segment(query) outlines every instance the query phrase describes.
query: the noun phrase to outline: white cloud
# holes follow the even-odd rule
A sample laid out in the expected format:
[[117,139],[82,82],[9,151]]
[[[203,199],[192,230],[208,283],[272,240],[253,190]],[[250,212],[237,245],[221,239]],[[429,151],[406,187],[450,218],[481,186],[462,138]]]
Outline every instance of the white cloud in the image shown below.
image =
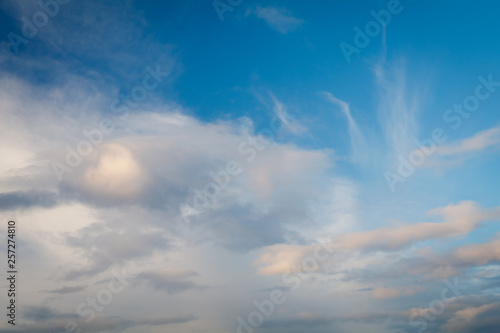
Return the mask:
[[472,264],[479,265],[485,265],[491,262],[500,262],[500,235],[497,235],[493,240],[488,243],[480,244],[474,244],[461,247],[454,251],[454,257],[462,263]]
[[375,72],[379,89],[379,94],[378,117],[386,138],[386,141],[391,149],[395,157],[401,155],[405,156],[413,150],[414,142],[417,137],[418,129],[417,117],[419,108],[418,96],[410,90],[404,62],[402,62],[389,69],[385,63],[380,64],[375,68]]
[[[432,215],[443,216],[444,222],[424,222],[387,227],[366,231],[348,233],[335,238],[327,245],[339,253],[345,251],[359,251],[368,253],[380,251],[395,252],[419,242],[431,240],[448,238],[466,235],[480,226],[483,222],[500,219],[500,209],[482,209],[472,202],[462,202],[457,205],[451,205],[434,209],[428,212]],[[256,260],[256,264],[260,265],[259,272],[266,275],[276,275],[285,273],[305,258],[312,255],[315,246],[309,245],[293,245],[277,244],[266,248],[261,256]],[[474,252],[465,250],[465,253],[470,253],[470,259],[474,258],[479,259],[480,255],[473,256]],[[483,251],[481,247],[475,251]],[[490,256],[496,256],[494,251]],[[484,251],[489,250],[485,247]]]
[[370,151],[367,146],[366,141],[356,122],[352,116],[350,109],[349,104],[337,98],[328,92],[322,92],[321,94],[329,101],[335,105],[339,106],[342,112],[345,116],[348,124],[348,128],[349,134],[351,141],[352,152],[351,161],[359,163],[366,162],[369,158]]
[[404,296],[411,296],[416,294],[425,290],[426,289],[421,287],[417,288],[413,288],[407,287],[403,288],[401,287],[397,288],[389,287],[377,287],[372,290],[372,294],[375,299],[389,299],[396,298]]
[[293,17],[286,8],[264,7],[259,6],[254,10],[254,14],[258,17],[264,20],[274,29],[284,34],[297,30],[304,22],[303,20]]
[[500,127],[495,127],[481,131],[470,137],[445,144],[439,145],[431,155],[423,166],[426,167],[433,167],[437,168],[444,167],[450,167],[458,165],[469,159],[477,158],[478,154],[486,150],[498,149],[500,146]]
[[445,156],[454,155],[464,154],[483,150],[489,147],[500,143],[500,127],[496,127],[486,130],[482,131],[469,138],[463,139],[456,143],[452,143],[448,145],[439,146],[436,151],[436,154]]
[[447,321],[442,327],[447,333],[453,333],[457,332],[461,333],[470,332],[476,332],[483,329],[486,332],[494,332],[494,326],[497,330],[499,324],[498,313],[500,309],[500,302],[494,302],[496,303],[485,304],[478,306],[471,306],[455,312],[452,318]]
[[273,110],[275,114],[279,119],[283,123],[287,130],[294,134],[299,134],[305,132],[307,129],[286,111],[286,106],[281,102],[277,99],[273,93],[269,93],[274,105]]
[[147,180],[147,176],[144,170],[135,159],[130,150],[125,147],[118,144],[106,144],[99,147],[99,155],[97,165],[89,167],[85,170],[83,177],[79,180],[81,188],[91,193],[95,196],[113,197],[133,199],[137,197],[145,187]]

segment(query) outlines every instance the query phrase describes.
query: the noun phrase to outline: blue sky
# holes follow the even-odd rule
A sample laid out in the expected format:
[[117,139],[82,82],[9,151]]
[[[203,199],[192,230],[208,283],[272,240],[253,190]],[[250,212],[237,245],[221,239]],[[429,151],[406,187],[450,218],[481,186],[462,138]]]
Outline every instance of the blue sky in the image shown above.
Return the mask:
[[[22,302],[18,314],[18,331],[153,332],[333,332],[423,332],[495,332],[498,326],[499,228],[498,180],[500,137],[500,54],[497,3],[409,0],[332,2],[223,0],[217,1],[22,1],[0,0],[0,149],[0,214],[2,220],[15,219],[25,236],[19,236]],[[106,283],[125,270],[129,279],[118,293]],[[442,299],[442,291],[458,281],[462,288],[449,299]],[[103,309],[98,312],[85,302],[94,295]],[[2,320],[0,332],[13,332],[12,325]],[[273,305],[268,315],[254,303]],[[273,291],[287,299],[282,302],[271,300]],[[114,296],[108,304],[101,299],[107,292]],[[318,256],[317,243],[328,257]]]

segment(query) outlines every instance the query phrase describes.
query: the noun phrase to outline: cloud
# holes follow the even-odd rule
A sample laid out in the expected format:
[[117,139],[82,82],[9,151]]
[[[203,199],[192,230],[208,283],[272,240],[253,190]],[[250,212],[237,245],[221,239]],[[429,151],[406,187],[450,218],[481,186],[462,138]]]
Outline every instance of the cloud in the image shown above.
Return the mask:
[[318,315],[311,313],[299,313],[292,317],[273,318],[265,321],[262,327],[268,329],[285,328],[290,329],[295,328],[310,329],[314,329],[320,327],[330,327],[337,321],[335,317],[329,316],[324,316]]
[[418,133],[418,124],[416,119],[419,109],[419,105],[417,96],[414,92],[410,91],[405,68],[404,61],[401,62],[391,67],[384,63],[379,64],[375,67],[375,71],[379,92],[378,118],[387,142],[394,156],[406,155],[413,150],[415,140]]
[[445,324],[441,327],[447,332],[452,333],[479,332],[492,333],[496,331],[500,324],[500,319],[498,316],[500,309],[500,303],[496,303],[486,304],[474,307],[468,307],[462,310],[455,312],[454,316]]
[[88,287],[86,286],[83,285],[79,286],[65,286],[61,288],[51,290],[47,290],[44,292],[55,294],[67,294],[79,292],[84,290]]
[[[136,81],[142,80],[144,67],[162,63],[162,68],[172,73],[168,80],[173,79],[180,70],[175,47],[169,43],[159,42],[143,32],[148,23],[142,13],[135,10],[133,3],[112,0],[105,3],[96,1],[80,2],[72,1],[60,6],[57,15],[49,19],[53,21],[39,29],[35,39],[20,47],[21,54],[36,54],[36,61],[13,56],[6,47],[0,58],[4,71],[11,71],[10,64],[15,63],[30,72],[29,68],[36,65],[37,72],[45,74],[46,78],[56,78],[69,72],[98,81],[105,81],[113,85],[130,89]],[[31,0],[9,4],[12,17],[16,18],[16,30],[20,34],[23,22],[17,19],[24,16],[30,18],[41,9],[37,1]],[[94,45],[92,50],[88,45]],[[57,64],[46,65],[53,62]]]
[[136,282],[145,281],[155,289],[157,290],[164,291],[170,295],[172,295],[191,290],[203,291],[209,288],[208,286],[203,286],[189,280],[189,279],[198,275],[197,273],[189,270],[181,270],[166,269],[162,270],[143,272],[137,275]]
[[[180,106],[160,104],[154,110],[131,113],[122,119],[117,115],[106,114],[107,104],[102,102],[103,97],[70,85],[68,94],[64,87],[39,89],[36,100],[22,97],[27,96],[35,89],[22,80],[4,77],[2,84],[8,93],[3,93],[7,106],[0,110],[7,120],[6,129],[23,140],[15,140],[16,150],[31,152],[25,156],[8,153],[6,160],[15,161],[0,178],[0,183],[16,195],[5,196],[11,209],[16,205],[60,205],[71,201],[101,208],[136,206],[161,212],[164,220],[175,221],[161,228],[176,229],[175,223],[182,223],[180,207],[187,205],[193,207],[195,195],[214,182],[218,174],[225,171],[228,161],[236,161],[242,167],[242,173],[231,178],[229,183],[210,204],[207,208],[191,217],[193,227],[205,229],[204,237],[224,247],[240,251],[284,241],[285,237],[295,237],[291,227],[300,226],[306,218],[310,196],[320,197],[326,187],[320,180],[331,167],[331,152],[327,150],[310,150],[264,138],[253,132],[251,121],[243,119],[205,123],[185,114]],[[99,130],[99,121],[106,116],[116,127],[111,133],[102,133],[102,144],[92,145],[92,153],[82,157],[81,163],[62,175],[63,181],[59,182],[52,167],[52,162],[67,163],[69,149],[75,150],[85,142],[90,144],[85,133]],[[286,118],[286,109],[276,99],[276,112],[287,127],[296,132],[300,128],[296,122]],[[106,260],[102,259],[96,271],[105,267]],[[35,130],[31,130],[30,123],[39,123]],[[86,104],[92,106],[91,111],[81,107]]]
[[422,308],[413,308],[406,312],[408,316],[412,314],[420,314],[415,317],[420,319],[427,318],[434,318],[428,324],[427,321],[421,321],[418,326],[423,327],[421,324],[425,322],[431,328],[435,331],[450,333],[460,332],[458,333],[480,332],[491,333],[496,332],[500,321],[497,315],[500,308],[500,303],[496,296],[491,297],[482,295],[470,295],[454,299],[451,303],[446,304],[438,316],[435,315],[436,310],[430,307]]
[[[496,332],[499,320],[497,315],[499,304],[497,296],[471,295],[467,296],[457,297],[442,306],[432,303],[432,307],[412,307],[407,310],[378,311],[374,312],[354,314],[342,314],[336,317],[339,322],[373,324],[384,324],[386,328],[382,331],[394,331],[408,332],[422,330],[430,332],[463,333],[480,332],[491,333]],[[428,305],[432,302],[438,302],[440,296],[438,292],[435,299],[426,300]]]
[[39,306],[27,306],[24,311],[24,316],[27,320],[31,321],[40,322],[46,322],[53,319],[64,319],[69,320],[76,319],[79,317],[75,314],[62,314],[49,307],[45,306],[37,307]]
[[351,158],[353,162],[357,162],[359,163],[367,161],[369,157],[369,150],[365,139],[352,115],[348,104],[332,95],[331,93],[327,92],[320,93],[329,101],[333,104],[339,106],[342,112],[345,116],[348,124],[348,128],[349,134],[351,140],[352,154]]
[[462,154],[467,153],[483,150],[493,145],[500,143],[500,127],[495,127],[478,133],[472,137],[464,139],[455,144],[446,145],[437,147],[436,154],[445,156]]
[[451,205],[434,209],[428,212],[431,215],[443,216],[445,221],[440,223],[426,222],[384,228],[348,234],[337,238],[334,243],[338,249],[363,250],[380,250],[391,251],[403,248],[419,241],[441,238],[448,238],[466,234],[478,227],[481,222],[487,221],[493,217],[499,218],[498,210],[490,210],[479,208],[473,202],[465,201],[455,205]]
[[[444,222],[423,222],[382,228],[366,231],[349,233],[336,237],[327,246],[337,251],[359,251],[368,253],[376,251],[394,252],[417,243],[430,240],[448,238],[465,235],[479,227],[483,222],[500,219],[500,208],[488,209],[478,207],[474,202],[465,201],[455,205],[451,205],[434,209],[428,212],[431,215],[443,216]],[[306,256],[312,256],[315,247],[308,245],[295,245],[277,244],[266,248],[263,254],[254,262],[260,266],[258,272],[265,275],[276,275],[289,272],[293,266],[299,264]]]
[[500,127],[494,127],[475,134],[471,137],[438,146],[428,160],[423,166],[426,167],[449,167],[458,165],[469,159],[477,158],[477,155],[481,152],[488,149],[492,150],[499,147],[500,141]]
[[136,258],[145,257],[157,251],[169,249],[171,245],[168,236],[163,232],[159,232],[144,224],[141,225],[141,230],[136,230],[130,223],[136,221],[131,221],[127,223],[120,223],[117,221],[109,221],[106,223],[95,223],[79,230],[75,233],[65,235],[65,241],[68,246],[82,255],[86,258],[88,263],[77,268],[72,265],[66,273],[64,278],[67,280],[79,279],[93,276],[104,271],[113,265],[119,264]]
[[372,292],[373,297],[377,299],[383,299],[396,298],[402,295],[402,291],[394,288],[390,288],[378,287],[379,288],[375,288]]
[[454,257],[462,263],[472,264],[477,265],[485,265],[492,262],[500,262],[500,234],[498,234],[491,242],[483,244],[474,244],[461,247],[454,251]]
[[58,198],[57,194],[49,191],[40,191],[33,190],[29,191],[19,191],[4,193],[0,193],[0,210],[12,210],[22,208],[40,207],[44,207],[48,208],[56,206],[58,202]]
[[313,246],[299,245],[277,244],[266,248],[264,253],[259,256],[253,263],[255,265],[262,266],[258,268],[258,273],[262,275],[278,275],[290,272],[292,268],[300,264],[301,260],[309,254],[311,254],[314,250]]
[[[121,332],[131,328],[143,326],[157,326],[186,324],[199,318],[193,315],[170,316],[142,319],[137,319],[125,318],[114,316],[98,316],[92,321],[88,323],[82,318],[75,314],[63,313],[48,307],[27,306],[23,316],[26,320],[20,323],[16,323],[16,327],[20,331],[42,333],[62,332],[66,331],[67,323],[72,322],[78,326],[82,331],[95,333],[104,332]],[[0,328],[0,332],[4,333],[12,332],[12,328]]]
[[119,199],[135,199],[141,192],[144,188],[147,181],[147,176],[142,168],[136,160],[129,149],[118,144],[105,144],[99,148],[99,157],[96,167],[92,166],[86,169],[81,179],[80,187],[91,194],[97,197],[111,197]]
[[279,32],[285,34],[292,32],[298,29],[304,22],[303,20],[293,17],[289,11],[284,8],[266,7],[262,7],[258,6],[253,12],[258,18],[265,20],[268,25]]
[[[215,18],[193,2],[160,6],[163,20],[157,21],[145,6],[137,12],[133,1],[75,2],[60,6],[60,13],[31,40],[17,59],[1,51],[0,108],[1,119],[0,214],[14,216],[19,224],[25,305],[19,309],[19,332],[63,332],[68,319],[76,321],[84,332],[234,331],[237,316],[254,312],[253,299],[268,297],[271,290],[293,291],[290,285],[277,286],[280,274],[297,270],[305,257],[314,256],[314,241],[331,234],[336,236],[325,245],[336,250],[305,279],[300,287],[263,325],[262,330],[324,333],[331,330],[387,332],[398,323],[408,326],[408,308],[424,309],[441,291],[443,279],[460,275],[467,288],[429,327],[429,331],[496,331],[498,323],[494,316],[498,311],[498,237],[480,244],[470,244],[485,233],[473,232],[489,221],[498,221],[498,208],[487,209],[474,202],[447,203],[444,189],[437,199],[443,207],[431,211],[429,219],[420,219],[420,208],[433,198],[398,196],[393,203],[369,176],[377,173],[377,142],[366,142],[371,132],[369,121],[363,122],[355,100],[348,103],[328,92],[323,93],[331,108],[341,113],[347,137],[340,142],[353,162],[371,161],[361,169],[334,165],[327,138],[334,138],[312,109],[312,121],[294,115],[297,106],[286,101],[286,86],[279,97],[265,93],[265,113],[255,114],[258,126],[246,117],[249,105],[235,99],[224,118],[218,119],[210,99],[199,109],[189,109],[170,100],[170,83],[182,69],[179,56],[193,62],[191,41],[179,39],[182,54],[161,34],[175,29],[182,17]],[[391,152],[397,154],[414,147],[420,101],[411,91],[404,66],[384,66],[378,77],[380,103],[378,109],[379,121]],[[110,105],[142,81],[146,67],[158,64],[172,75],[124,118],[114,113]],[[119,268],[132,272],[135,278],[88,326],[74,308],[88,297],[98,297],[112,280],[110,271]],[[276,37],[300,31],[306,22],[282,8],[251,5],[250,15]],[[466,158],[498,147],[499,132],[493,129],[470,138],[436,148],[435,156],[450,160]],[[105,116],[116,126],[110,133],[103,133],[102,143],[92,144],[92,152],[58,181],[50,162],[67,163],[68,148],[77,150]],[[20,33],[23,16],[30,18],[40,9],[37,0],[7,3],[16,10],[11,21]],[[285,129],[267,141],[254,130],[264,123],[266,115]],[[379,213],[386,216],[404,211],[405,222],[385,224]],[[194,206],[195,196],[213,191],[204,210]],[[226,171],[229,160],[237,162],[243,172],[227,178]],[[185,92],[187,79],[175,86],[174,97],[193,97]],[[160,34],[150,33],[157,23],[166,24]],[[4,322],[0,332],[11,331]],[[206,74],[190,67],[188,72]],[[469,294],[480,295],[471,301]]]
[[382,287],[377,287],[372,290],[372,294],[375,299],[388,299],[397,298],[403,296],[410,296],[423,291],[426,289],[421,287],[419,288],[404,288]]
[[278,100],[274,94],[270,92],[270,95],[274,105],[273,110],[275,114],[286,128],[289,131],[294,134],[299,134],[308,130],[287,112],[284,104]]

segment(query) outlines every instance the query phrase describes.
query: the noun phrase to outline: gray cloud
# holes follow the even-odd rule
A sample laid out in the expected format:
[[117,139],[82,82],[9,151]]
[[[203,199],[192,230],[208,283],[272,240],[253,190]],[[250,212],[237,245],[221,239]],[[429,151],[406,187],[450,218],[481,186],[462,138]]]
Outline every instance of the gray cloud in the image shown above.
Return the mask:
[[83,229],[79,230],[76,234],[67,236],[66,241],[69,246],[81,252],[91,263],[87,265],[79,268],[72,268],[65,275],[65,280],[72,280],[92,276],[105,270],[115,264],[119,264],[132,259],[146,256],[158,250],[167,250],[171,247],[169,239],[164,233],[155,231],[147,231],[144,223],[138,231],[136,224],[134,228],[134,220],[120,224],[111,222],[107,224],[103,223],[95,223]]
[[87,287],[83,285],[79,286],[65,286],[61,288],[50,290],[45,290],[44,292],[48,293],[57,294],[69,294],[79,292],[85,290]]
[[172,295],[190,290],[202,291],[211,287],[201,285],[189,280],[199,274],[192,271],[184,270],[176,271],[164,270],[162,271],[150,271],[141,273],[137,275],[136,280],[137,284],[143,281],[157,290],[164,291],[169,294]]
[[10,210],[15,209],[37,207],[41,207],[50,208],[55,206],[58,202],[58,194],[48,191],[41,191],[31,190],[29,191],[22,191],[8,192],[0,193],[0,210]]
[[24,309],[23,317],[31,321],[40,322],[44,322],[56,319],[71,320],[76,319],[79,317],[75,314],[66,313],[64,314],[59,313],[51,308],[46,306],[26,306]]
[[291,328],[312,329],[320,327],[331,327],[336,321],[335,317],[329,316],[322,316],[305,314],[303,315],[299,315],[293,318],[288,318],[272,319],[265,321],[262,327],[267,329],[278,328],[285,328],[289,329]]
[[16,325],[17,330],[13,331],[12,328],[0,328],[0,333],[25,332],[42,333],[65,332],[65,327],[68,322],[74,322],[84,332],[98,333],[111,332],[116,333],[121,332],[127,329],[142,326],[157,326],[181,324],[188,323],[199,318],[193,315],[185,315],[179,316],[136,319],[126,319],[114,316],[99,316],[89,323],[84,320],[75,314],[61,313],[48,307],[29,306],[24,314],[24,318],[34,323],[27,323],[25,321]]

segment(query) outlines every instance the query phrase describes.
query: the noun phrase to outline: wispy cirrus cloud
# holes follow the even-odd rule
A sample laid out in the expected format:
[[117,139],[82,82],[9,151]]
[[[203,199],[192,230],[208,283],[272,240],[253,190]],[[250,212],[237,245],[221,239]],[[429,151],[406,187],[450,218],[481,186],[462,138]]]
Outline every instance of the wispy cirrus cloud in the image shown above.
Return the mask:
[[299,134],[307,131],[307,128],[301,124],[287,112],[286,107],[281,101],[277,99],[275,95],[271,92],[268,92],[273,102],[273,110],[275,114],[285,126],[287,130],[294,134]]
[[410,89],[404,61],[402,60],[394,64],[389,65],[384,61],[375,66],[374,71],[379,92],[378,118],[387,142],[394,156],[405,155],[413,150],[418,132],[418,126],[417,117],[419,110],[419,103],[416,93]]
[[356,122],[351,113],[350,108],[348,103],[339,99],[330,93],[328,92],[321,92],[321,95],[325,97],[331,103],[340,107],[341,111],[346,118],[348,125],[348,129],[351,142],[352,154],[351,158],[353,162],[362,163],[366,162],[369,158],[370,151],[367,146],[365,138],[363,134],[360,130]]

